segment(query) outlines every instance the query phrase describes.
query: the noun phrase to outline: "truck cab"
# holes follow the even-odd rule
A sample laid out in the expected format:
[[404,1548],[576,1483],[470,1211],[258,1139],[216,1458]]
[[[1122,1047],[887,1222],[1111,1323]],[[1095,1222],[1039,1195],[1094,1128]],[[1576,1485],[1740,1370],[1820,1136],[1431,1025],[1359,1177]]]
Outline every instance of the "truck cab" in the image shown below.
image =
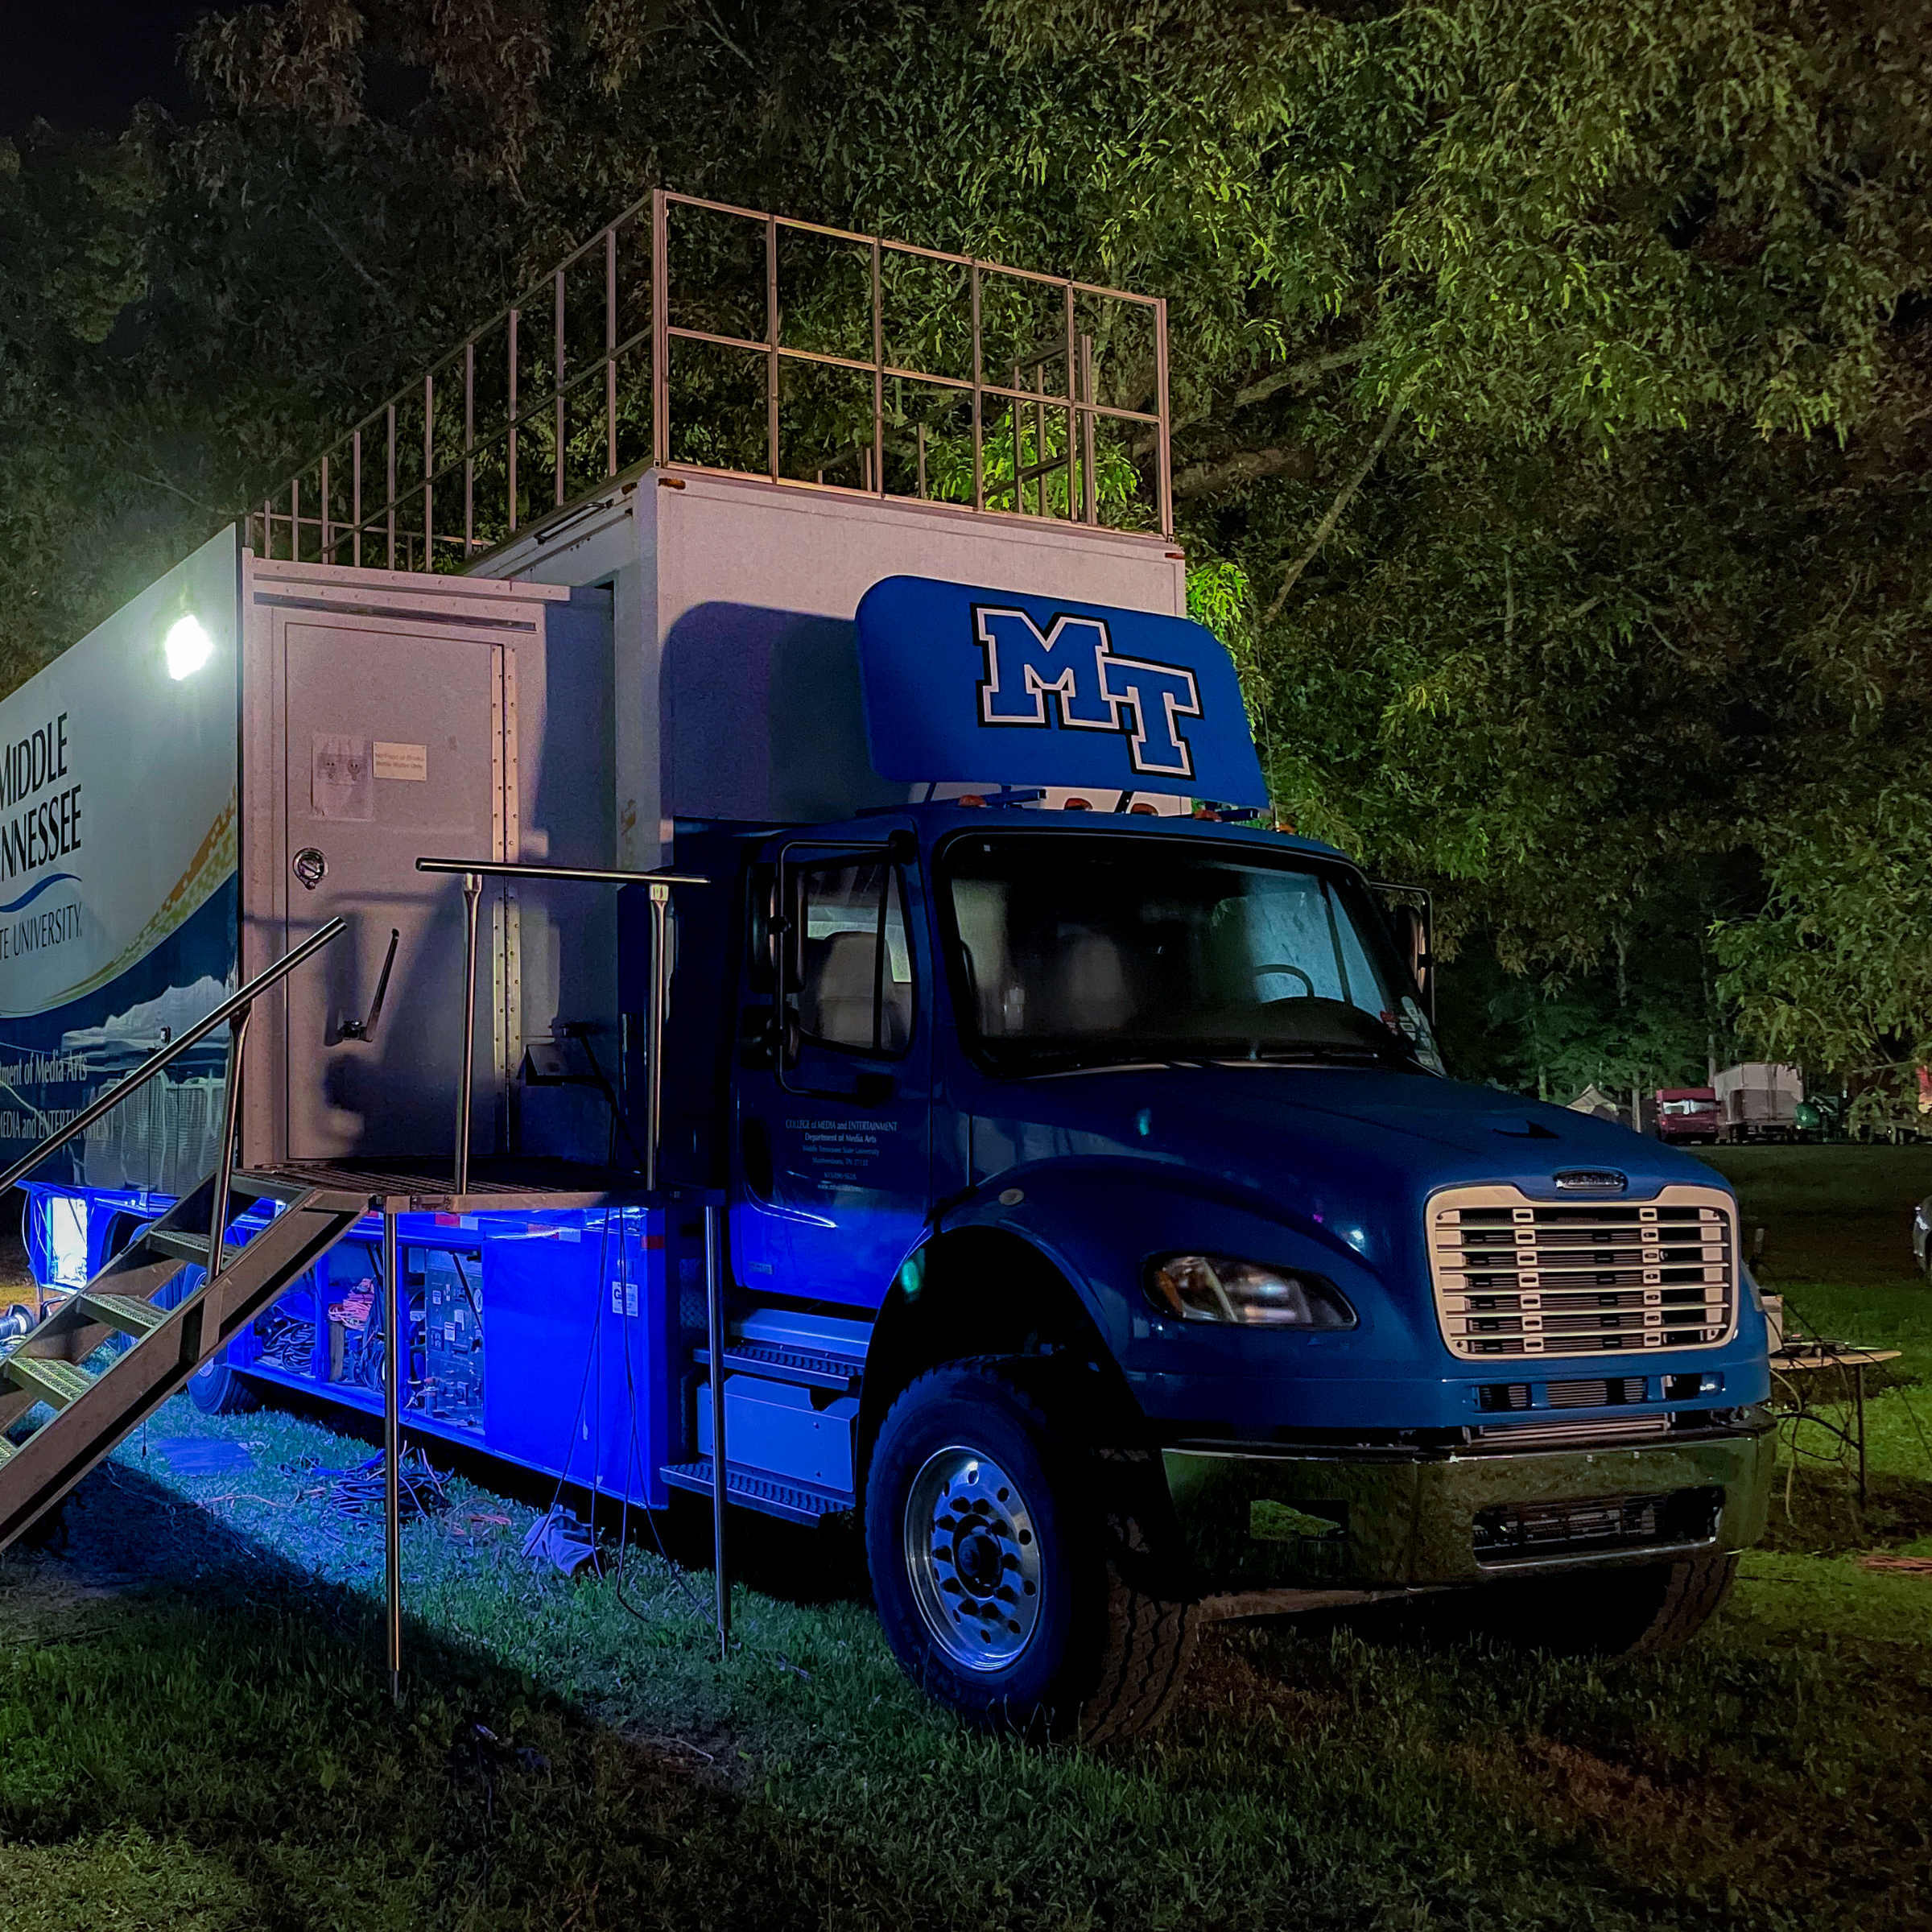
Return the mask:
[[[673,865],[712,883],[685,901],[671,994],[665,1132],[686,1181],[727,1192],[732,1334],[724,1389],[729,1492],[797,1521],[857,1512],[886,1632],[914,1678],[980,1720],[1021,1710],[1093,1737],[1142,1727],[1169,1696],[1205,1618],[1422,1595],[1548,1645],[1620,1649],[1682,1641],[1711,1614],[1763,1520],[1768,1463],[1765,1323],[1739,1253],[1736,1202],[1707,1166],[1617,1125],[1451,1077],[1416,972],[1428,943],[1343,852],[1244,820],[1258,778],[1216,641],[1179,621],[1075,605],[1138,658],[1191,669],[1205,696],[1188,784],[1217,786],[1220,810],[1053,809],[1053,794],[1127,803],[1133,774],[1130,736],[1075,733],[1071,680],[1051,728],[1006,751],[1008,783],[807,826],[679,825]],[[974,662],[935,647],[994,593],[900,581],[893,622],[857,625],[875,763],[952,780],[993,756],[936,740],[931,714],[966,708]],[[669,1470],[672,1482],[708,1491],[712,1463]],[[1045,635],[1055,611],[1014,596]],[[1241,724],[1217,741],[1215,697]],[[904,664],[923,662],[911,716]]]

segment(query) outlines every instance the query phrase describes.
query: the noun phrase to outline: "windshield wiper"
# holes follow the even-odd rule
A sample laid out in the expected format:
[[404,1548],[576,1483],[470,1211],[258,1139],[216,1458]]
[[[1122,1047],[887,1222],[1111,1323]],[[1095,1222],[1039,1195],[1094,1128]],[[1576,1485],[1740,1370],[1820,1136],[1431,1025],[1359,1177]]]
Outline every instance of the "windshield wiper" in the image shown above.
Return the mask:
[[1281,1064],[1302,1062],[1321,1064],[1412,1067],[1418,1064],[1414,1055],[1393,1045],[1387,1050],[1365,1044],[1358,1046],[1337,1042],[1278,1042],[1265,1048],[1253,1042],[1245,1053],[1214,1056],[1223,1063]]
[[1180,1059],[1141,1051],[1117,1055],[1096,1056],[1078,1055],[1031,1055],[1026,1063],[1013,1067],[1010,1071],[1020,1077],[1046,1077],[1058,1075],[1102,1071],[1125,1071],[1138,1069],[1197,1070],[1208,1063],[1202,1058]]

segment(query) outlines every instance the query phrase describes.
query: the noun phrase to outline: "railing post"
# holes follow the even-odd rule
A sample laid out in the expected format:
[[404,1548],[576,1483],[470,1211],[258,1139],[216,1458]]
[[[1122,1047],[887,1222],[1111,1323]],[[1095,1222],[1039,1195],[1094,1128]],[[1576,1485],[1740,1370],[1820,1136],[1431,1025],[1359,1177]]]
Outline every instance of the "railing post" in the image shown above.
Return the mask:
[[658,188],[652,191],[650,295],[652,342],[650,359],[652,397],[653,463],[661,468],[671,460],[669,372],[668,207],[664,189]]
[[467,871],[463,876],[465,924],[464,1014],[460,1080],[456,1105],[454,1162],[454,1191],[459,1197],[468,1191],[471,1153],[472,1089],[473,1072],[478,919],[482,882],[480,875]]
[[662,1105],[662,1071],[663,1026],[667,997],[670,886],[654,880],[649,886],[651,929],[651,963],[650,979],[650,1001],[646,1025],[646,1190],[654,1191],[658,1184]]
[[400,1553],[400,1417],[402,1353],[399,1332],[407,1317],[406,1298],[400,1288],[396,1215],[390,1201],[383,1201],[382,1259],[385,1340],[384,1496],[386,1569],[386,1619],[388,1669],[393,1702],[401,1704],[402,1621]]
[[224,1088],[222,1121],[210,1207],[208,1278],[221,1273],[223,1265],[242,1088],[243,1056],[252,1003],[229,1016],[230,1051]]
[[1164,298],[1155,302],[1156,406],[1158,419],[1157,431],[1157,518],[1161,535],[1171,537],[1174,530],[1170,448],[1170,414],[1166,302]]
[[720,1208],[715,1201],[708,1201],[704,1210],[704,1263],[712,1447],[712,1521],[714,1546],[714,1612],[721,1662],[729,1660],[730,1635],[730,1589],[726,1563],[725,1524],[726,1476],[724,1317]]

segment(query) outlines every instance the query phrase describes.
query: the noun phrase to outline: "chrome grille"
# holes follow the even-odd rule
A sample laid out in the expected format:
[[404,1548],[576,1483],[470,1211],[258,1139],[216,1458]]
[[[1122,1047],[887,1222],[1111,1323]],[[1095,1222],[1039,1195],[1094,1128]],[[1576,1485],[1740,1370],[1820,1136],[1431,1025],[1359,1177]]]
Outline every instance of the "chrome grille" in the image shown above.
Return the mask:
[[1672,1425],[1668,1414],[1636,1417],[1487,1425],[1477,1428],[1476,1435],[1487,1444],[1516,1444],[1594,1442],[1617,1438],[1660,1435],[1669,1432]]
[[1433,1197],[1427,1209],[1430,1267],[1441,1331],[1451,1351],[1464,1359],[1505,1359],[1709,1348],[1728,1340],[1736,1321],[1736,1232],[1729,1198],[1717,1190],[1679,1185],[1646,1203],[1540,1203],[1505,1186],[1452,1189]]

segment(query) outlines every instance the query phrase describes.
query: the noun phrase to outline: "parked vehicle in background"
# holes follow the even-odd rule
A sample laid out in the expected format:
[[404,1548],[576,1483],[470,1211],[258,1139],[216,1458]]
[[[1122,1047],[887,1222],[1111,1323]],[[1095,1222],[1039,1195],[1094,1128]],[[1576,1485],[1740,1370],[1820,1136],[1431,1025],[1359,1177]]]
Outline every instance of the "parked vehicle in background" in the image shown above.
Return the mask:
[[1798,1138],[1823,1141],[1839,1140],[1847,1137],[1846,1096],[1842,1094],[1810,1092],[1798,1104],[1794,1119]]
[[1722,1138],[1732,1142],[1760,1140],[1791,1140],[1797,1135],[1798,1108],[1805,1099],[1802,1079],[1796,1067],[1771,1063],[1744,1063],[1718,1071],[1713,1086],[1720,1111]]
[[1932,1196],[1928,1196],[1918,1203],[1913,1213],[1911,1233],[1911,1241],[1915,1265],[1932,1281]]
[[1661,1088],[1655,1091],[1655,1131],[1659,1139],[1678,1143],[1716,1143],[1724,1121],[1715,1090],[1711,1087]]

